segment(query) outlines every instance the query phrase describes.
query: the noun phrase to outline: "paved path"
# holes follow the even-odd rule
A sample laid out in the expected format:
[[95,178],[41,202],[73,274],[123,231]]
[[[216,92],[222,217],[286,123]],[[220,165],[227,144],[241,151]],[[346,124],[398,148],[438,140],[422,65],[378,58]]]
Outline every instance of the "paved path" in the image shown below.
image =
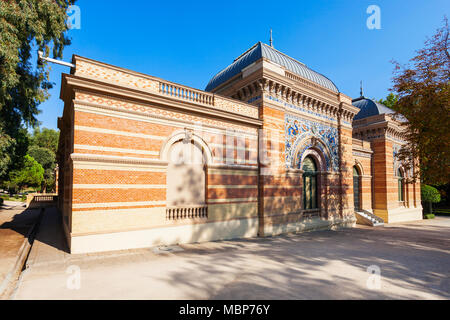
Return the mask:
[[4,290],[3,286],[7,285],[4,281],[6,277],[10,274],[18,258],[19,252],[26,237],[30,229],[34,224],[38,218],[39,210],[27,210],[22,202],[17,202],[5,201],[4,205],[0,208],[0,289],[0,293]]
[[[396,224],[378,228],[362,227],[340,231],[323,231],[271,238],[203,243],[180,246],[183,251],[169,252],[152,249],[141,249],[97,254],[69,255],[63,245],[57,243],[63,238],[54,231],[59,230],[56,211],[48,211],[43,220],[30,256],[29,267],[23,274],[15,295],[14,299],[450,299],[450,218],[440,218],[405,224]],[[368,277],[367,268],[373,265],[379,266],[381,273],[380,290],[370,290],[367,286]],[[68,289],[67,282],[76,288],[75,273],[66,273],[80,268],[80,289]]]

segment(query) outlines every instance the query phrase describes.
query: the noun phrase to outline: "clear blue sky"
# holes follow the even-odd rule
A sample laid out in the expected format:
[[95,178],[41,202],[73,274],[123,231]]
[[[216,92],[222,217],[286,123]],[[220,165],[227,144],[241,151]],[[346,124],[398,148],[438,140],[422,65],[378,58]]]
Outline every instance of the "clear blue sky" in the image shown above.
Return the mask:
[[[384,98],[389,92],[393,70],[392,59],[405,63],[415,55],[415,50],[422,48],[427,36],[431,37],[442,24],[444,15],[450,18],[450,0],[412,1],[376,0],[254,1],[167,1],[79,0],[77,4],[81,10],[81,29],[68,31],[73,44],[65,49],[64,60],[70,61],[72,54],[76,54],[204,90],[210,78],[258,41],[269,42],[269,31],[272,27],[275,48],[304,63],[312,69],[325,75],[337,85],[340,91],[352,97],[358,97],[360,79],[364,82],[365,97]],[[62,116],[63,104],[59,98],[61,78],[61,73],[69,73],[68,68],[53,65],[50,78],[56,85],[50,92],[52,97],[40,106],[42,112],[38,117],[44,127],[57,129],[57,117]],[[368,30],[366,20],[370,15],[366,13],[367,6],[377,4],[381,10],[381,30]]]

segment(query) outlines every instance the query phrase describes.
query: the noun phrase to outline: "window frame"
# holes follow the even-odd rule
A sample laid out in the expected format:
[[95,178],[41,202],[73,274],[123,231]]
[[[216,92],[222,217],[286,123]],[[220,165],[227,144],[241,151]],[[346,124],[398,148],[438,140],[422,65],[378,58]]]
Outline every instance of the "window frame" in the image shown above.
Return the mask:
[[[318,178],[317,165],[316,161],[313,157],[308,155],[303,161],[302,167],[303,173],[303,206],[302,206],[304,210],[319,210],[318,191]],[[308,171],[310,170],[305,171],[305,161],[311,160],[314,167],[314,171]],[[306,187],[308,183],[308,188]]]

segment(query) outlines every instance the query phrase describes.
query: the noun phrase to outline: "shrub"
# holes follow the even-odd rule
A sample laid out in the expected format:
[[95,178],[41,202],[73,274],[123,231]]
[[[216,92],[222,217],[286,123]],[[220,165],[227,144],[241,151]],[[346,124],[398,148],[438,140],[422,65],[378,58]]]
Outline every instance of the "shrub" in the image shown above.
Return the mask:
[[438,203],[441,201],[441,197],[439,191],[435,188],[431,186],[427,185],[422,185],[421,188],[421,193],[422,201],[428,203],[429,214],[430,213],[432,213],[432,203]]

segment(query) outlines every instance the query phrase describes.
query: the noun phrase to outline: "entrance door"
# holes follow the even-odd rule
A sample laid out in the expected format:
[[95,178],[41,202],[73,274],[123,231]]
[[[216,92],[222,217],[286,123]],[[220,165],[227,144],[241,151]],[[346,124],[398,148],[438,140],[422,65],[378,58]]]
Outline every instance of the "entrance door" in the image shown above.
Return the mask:
[[354,206],[355,210],[359,210],[361,209],[360,204],[360,176],[357,168],[355,167],[353,167],[353,180],[354,200]]

